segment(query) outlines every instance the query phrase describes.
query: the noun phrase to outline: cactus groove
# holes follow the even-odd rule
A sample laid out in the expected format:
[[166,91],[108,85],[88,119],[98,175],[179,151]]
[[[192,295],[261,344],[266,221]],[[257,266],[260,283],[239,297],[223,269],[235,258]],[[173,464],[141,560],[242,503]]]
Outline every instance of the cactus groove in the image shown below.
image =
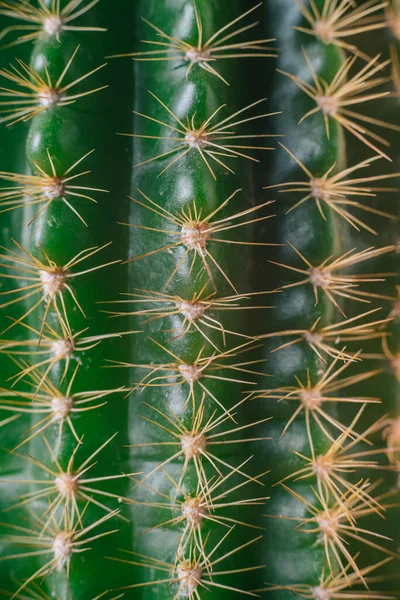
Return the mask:
[[275,600],[399,599],[400,379],[399,305],[400,51],[400,3],[396,0],[118,0],[0,0],[0,446],[0,596],[18,600],[211,600],[257,597]]

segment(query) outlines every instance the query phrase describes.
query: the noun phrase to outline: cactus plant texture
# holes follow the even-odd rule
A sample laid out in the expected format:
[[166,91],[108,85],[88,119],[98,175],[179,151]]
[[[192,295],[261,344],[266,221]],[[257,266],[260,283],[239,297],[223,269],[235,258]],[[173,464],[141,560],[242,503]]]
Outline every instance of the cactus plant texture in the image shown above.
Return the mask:
[[400,147],[400,3],[389,0],[0,0],[0,511],[0,596],[18,600],[212,600],[252,597],[286,600],[383,599],[400,597],[400,388],[399,203]]

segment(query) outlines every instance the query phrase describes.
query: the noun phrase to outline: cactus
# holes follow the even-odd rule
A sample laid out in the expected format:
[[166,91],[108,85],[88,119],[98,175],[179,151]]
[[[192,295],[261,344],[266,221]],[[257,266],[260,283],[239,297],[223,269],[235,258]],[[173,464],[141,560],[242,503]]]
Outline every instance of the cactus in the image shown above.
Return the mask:
[[280,0],[215,2],[211,0],[119,0],[117,9],[107,0],[1,0],[0,5],[0,116],[3,136],[0,151],[0,255],[1,356],[0,425],[2,436],[0,594],[13,599],[100,600],[228,599],[241,596],[309,599],[398,597],[399,362],[398,232],[399,40],[400,5],[384,0]]

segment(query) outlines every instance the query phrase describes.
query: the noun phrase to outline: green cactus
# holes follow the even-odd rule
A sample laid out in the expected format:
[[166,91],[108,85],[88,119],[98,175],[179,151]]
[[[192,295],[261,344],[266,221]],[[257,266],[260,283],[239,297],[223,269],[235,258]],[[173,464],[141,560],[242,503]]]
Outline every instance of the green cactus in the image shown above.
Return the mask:
[[136,0],[0,0],[0,117],[2,124],[0,155],[0,309],[0,430],[2,434],[0,548],[0,596],[25,600],[129,600],[228,599],[243,596],[285,599],[399,598],[398,490],[400,451],[399,415],[398,180],[400,5],[384,0],[230,0]]

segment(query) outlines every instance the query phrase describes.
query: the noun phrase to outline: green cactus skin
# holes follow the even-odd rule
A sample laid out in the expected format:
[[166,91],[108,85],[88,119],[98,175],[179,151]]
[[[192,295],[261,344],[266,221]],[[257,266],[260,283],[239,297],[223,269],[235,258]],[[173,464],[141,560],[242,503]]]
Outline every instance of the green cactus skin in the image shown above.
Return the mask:
[[[274,121],[274,129],[286,137],[281,141],[313,172],[320,174],[326,172],[335,161],[342,166],[345,152],[344,140],[339,129],[332,126],[331,139],[327,140],[323,122],[318,114],[298,127],[297,123],[310,106],[302,91],[285,77],[277,73],[272,76],[270,101],[282,107],[283,114]],[[271,518],[266,521],[266,531],[263,541],[263,554],[265,561],[264,581],[269,584],[286,585],[301,583],[317,586],[325,560],[324,548],[316,545],[318,534],[301,534],[293,529],[296,523],[290,520]],[[342,54],[334,46],[325,46],[320,42],[294,31],[292,27],[305,24],[298,9],[289,1],[266,5],[265,19],[270,31],[274,31],[280,46],[279,68],[294,74],[304,74],[304,57],[301,51],[302,44],[322,77],[329,80],[342,63]],[[290,242],[316,266],[329,256],[341,254],[337,220],[327,212],[327,221],[322,221],[315,203],[307,202],[288,215],[284,214],[294,203],[291,194],[279,194],[279,223],[274,223],[275,233],[274,241]],[[277,404],[276,400],[265,398],[262,410],[275,418],[267,425],[264,434],[272,439],[265,447],[262,458],[271,470],[270,485],[298,470],[304,464],[291,451],[309,455],[304,412],[281,438],[282,431],[297,407],[297,403],[288,401]],[[264,332],[297,329],[310,329],[318,318],[328,325],[334,320],[334,306],[321,294],[316,306],[312,287],[300,286],[286,290],[274,299],[275,307],[273,325],[264,324]],[[286,337],[275,337],[265,346],[269,372],[275,373],[270,389],[296,385],[295,376],[306,385],[308,370],[313,383],[319,379],[318,372],[323,365],[318,357],[306,343],[295,344],[270,355],[270,350],[288,342]],[[261,176],[264,185],[302,180],[302,171],[283,148],[279,147]],[[274,488],[266,508],[271,517],[306,517],[307,513],[301,503],[285,489],[279,486]],[[272,260],[302,268],[303,263],[288,246],[276,250]],[[297,275],[270,265],[268,269],[276,287],[298,281]],[[315,503],[310,485],[316,485],[316,479],[286,483],[292,490]],[[325,452],[329,444],[318,427],[313,427],[313,439],[316,453]],[[291,592],[270,592],[270,595],[285,598],[291,596]],[[267,230],[266,235],[274,234]]]
[[[239,442],[250,438],[251,415],[247,416],[242,392],[252,387],[261,363],[248,352],[254,344],[242,334],[248,319],[245,310],[228,311],[229,297],[237,297],[236,305],[245,308],[253,298],[239,298],[249,291],[248,273],[251,258],[252,222],[269,218],[270,210],[252,202],[252,161],[238,155],[233,160],[226,156],[231,145],[241,153],[249,154],[248,146],[262,146],[263,138],[252,138],[245,124],[228,128],[228,124],[252,118],[256,132],[268,133],[265,102],[229,118],[260,98],[251,93],[249,66],[244,60],[218,60],[211,64],[221,77],[206,71],[195,63],[187,74],[187,64],[180,59],[170,62],[156,61],[136,63],[136,116],[134,126],[134,172],[130,223],[132,252],[131,301],[142,299],[142,304],[133,305],[139,312],[149,308],[146,298],[154,312],[137,316],[130,327],[143,329],[144,334],[135,341],[134,381],[141,383],[132,404],[132,470],[145,473],[133,493],[132,517],[146,533],[136,539],[135,552],[150,558],[124,557],[144,566],[136,571],[136,598],[157,599],[199,593],[205,598],[230,598],[259,585],[256,543],[262,532],[259,525],[254,528],[252,506],[265,503],[262,470],[251,464],[248,444]],[[193,2],[176,0],[172,3],[145,0],[137,4],[137,39],[155,39],[148,22],[196,48],[199,39]],[[225,120],[225,128],[241,138],[215,140],[215,144],[228,145],[226,150],[200,145],[203,157],[194,144],[178,161],[179,152],[139,165],[178,146],[177,133],[165,125],[181,128],[193,119],[197,129],[222,107],[209,126]],[[208,0],[197,4],[199,21],[204,24],[204,41],[247,10],[247,2],[233,1],[228,9]],[[170,572],[143,567],[154,560],[178,566]],[[214,487],[210,493],[216,509],[209,515],[202,488]],[[199,549],[203,544],[215,563],[208,573]],[[215,157],[236,172],[231,173],[208,154],[209,149],[223,153]],[[212,435],[205,446],[206,458],[196,455],[196,448]],[[229,28],[226,35],[253,21],[247,19]],[[202,435],[202,429],[209,422],[221,425]],[[188,382],[172,366],[180,362]],[[201,501],[200,510],[190,512],[190,503]],[[179,426],[197,434],[181,437]],[[193,247],[201,251],[204,243],[204,259],[194,255]],[[186,222],[173,221],[179,214],[186,214]],[[198,520],[198,531],[186,532]],[[220,212],[216,210],[231,196],[229,203]],[[182,322],[185,309],[191,322]],[[176,309],[186,301],[183,315]],[[265,304],[262,295],[253,305]],[[205,313],[191,319],[196,309]],[[182,519],[182,511],[189,511],[189,517]],[[249,477],[260,477],[258,485]],[[156,250],[175,245],[168,251]],[[199,219],[210,219],[203,226]],[[130,312],[128,299],[124,311]],[[165,510],[172,503],[174,510]]]
[[[345,197],[398,216],[397,195],[386,192],[398,175],[398,96],[383,98],[389,66],[380,67],[396,34],[396,6],[375,0],[282,0],[217,2],[210,0],[118,0],[118,11],[109,0],[0,0],[0,74],[7,89],[27,91],[5,71],[9,65],[58,89],[34,89],[35,102],[4,105],[0,155],[1,265],[0,422],[3,452],[1,467],[0,596],[22,600],[179,600],[228,600],[242,596],[288,599],[377,598],[398,597],[398,474],[399,466],[398,305],[394,278],[369,274],[397,271],[398,221],[347,203],[331,208],[320,182],[360,163],[360,169],[347,171]],[[342,82],[367,73],[354,107],[356,126],[344,123],[327,91],[318,113],[311,86],[334,81],[357,52]],[[354,277],[355,286],[333,289],[324,266],[352,251],[332,274]],[[351,461],[335,481],[325,462],[337,445]],[[347,505],[354,520],[329,521],[335,499]],[[50,352],[78,334],[69,360]],[[379,188],[375,199],[351,195],[361,187]],[[64,533],[75,526],[74,551],[70,554]],[[30,271],[16,271],[16,256],[27,258]],[[22,99],[2,88],[0,103]],[[20,185],[25,193],[7,196],[3,189]],[[54,271],[88,248],[68,270]],[[364,331],[342,332],[348,326],[366,323]],[[377,49],[383,56],[366,67]],[[359,120],[360,114],[387,124]],[[316,388],[331,374],[331,384]],[[339,531],[346,545],[337,545]]]
[[[119,243],[82,263],[81,271],[123,258],[127,253],[127,235],[117,227],[116,221],[126,219],[128,204],[123,199],[129,192],[129,178],[132,160],[129,141],[115,135],[116,130],[129,127],[132,102],[132,74],[116,62],[114,67],[101,69],[81,84],[80,92],[110,85],[93,96],[78,98],[75,104],[54,106],[30,119],[26,145],[26,157],[31,168],[34,163],[50,175],[49,155],[58,173],[63,173],[74,163],[92,149],[97,149],[82,165],[81,171],[91,170],[80,185],[110,190],[110,194],[86,193],[96,198],[98,204],[70,196],[71,203],[87,223],[87,228],[63,202],[56,200],[27,228],[37,206],[29,206],[12,214],[13,237],[31,253],[43,261],[42,246],[56,264],[64,264],[79,252],[88,248],[100,246],[118,238]],[[107,2],[99,4],[80,18],[79,24],[87,27],[107,25],[109,32],[61,31],[59,38],[42,35],[31,45],[13,47],[14,56],[29,51],[28,63],[44,77],[46,68],[52,81],[56,81],[78,45],[79,51],[66,76],[68,84],[104,63],[104,48],[118,52],[120,40],[129,35],[133,17],[130,2],[123,2],[118,15]],[[95,463],[86,478],[100,478],[111,475],[121,477],[110,483],[90,483],[87,487],[125,496],[130,485],[123,473],[129,473],[128,455],[124,448],[128,440],[127,422],[128,406],[119,392],[87,405],[102,407],[72,415],[74,432],[83,442],[76,455],[75,466],[79,466],[104,443],[117,433],[103,451],[89,463]],[[122,567],[110,572],[103,558],[109,546],[108,536],[91,542],[92,550],[72,557],[69,572],[69,589],[64,568],[54,569],[44,580],[44,590],[55,590],[59,597],[94,598],[111,587],[116,587],[124,576]],[[86,343],[87,351],[72,353],[68,371],[63,379],[65,360],[54,365],[51,374],[52,381],[64,394],[79,362],[73,392],[123,388],[129,381],[121,372],[115,385],[115,372],[103,368],[105,356],[116,359],[129,354],[129,344],[119,338],[117,343],[109,341]],[[83,316],[74,304],[68,300],[66,310],[72,335],[86,329],[82,337],[109,334],[116,331],[109,319],[100,313],[96,302],[105,298],[110,288],[122,288],[127,268],[114,265],[79,276],[70,284],[87,316]],[[13,459],[4,488],[10,488],[9,480],[47,480],[48,473],[28,461],[24,451],[48,468],[56,471],[55,456],[64,471],[78,442],[65,422],[59,446],[59,429],[57,423],[43,430],[53,456],[39,434],[22,447],[20,456]],[[52,558],[49,554],[0,562],[5,577],[1,587],[16,591],[19,583],[39,572]],[[80,513],[92,496],[82,519],[83,527],[89,526],[108,513],[93,502],[98,501],[113,510],[119,506],[116,499],[87,492],[87,498],[78,499]],[[6,136],[16,138],[16,157],[1,164],[4,171],[23,172],[23,146],[27,126],[18,122],[7,131]],[[115,536],[116,545],[130,545],[133,531],[130,521],[114,520],[87,533],[86,538],[115,529],[120,530]],[[21,435],[44,417],[34,413],[28,427],[25,418],[22,430],[7,434],[4,445],[11,450],[21,442]],[[6,513],[11,525],[22,525],[28,514],[24,506]],[[15,495],[42,490],[44,485],[27,484],[12,490],[13,501],[7,504],[16,504]],[[48,509],[47,496],[29,504],[39,518]],[[30,315],[29,326],[40,329],[43,306]],[[29,546],[10,544],[9,555],[30,552]],[[43,358],[32,345],[32,355],[15,357],[36,363]],[[25,383],[19,382],[14,390],[30,392],[33,384],[27,377]],[[13,313],[18,318],[29,308],[29,299],[23,307],[19,302]],[[47,322],[64,336],[53,313]],[[26,339],[30,332],[19,326],[19,338]],[[17,367],[5,356],[3,364],[13,366],[13,375]],[[85,576],[87,568],[95,570],[96,577]],[[6,536],[15,536],[16,530],[7,527]],[[15,398],[7,381],[9,402]],[[27,520],[25,536],[29,541],[30,524]],[[116,98],[114,91],[117,85],[121,92]],[[14,328],[8,332],[10,338],[18,328]],[[54,500],[54,489],[48,496]],[[49,513],[42,521],[48,523]]]
[[[321,541],[323,530],[320,524],[314,520],[308,527],[299,528],[315,530],[315,538],[310,534],[301,533],[297,530],[293,531],[293,521],[270,521],[265,537],[266,579],[270,584],[265,590],[280,598],[292,597],[293,593],[309,593],[313,595],[333,592],[325,591],[321,581],[328,582],[329,568],[326,563],[328,552],[324,551]],[[316,154],[317,160],[329,156],[329,152],[336,150],[338,154],[335,173],[345,167],[354,165],[371,156],[371,149],[364,147],[347,132],[345,145],[342,133],[336,140],[332,135],[329,141],[322,130],[320,139],[315,143],[314,136],[318,126],[322,124],[322,118],[320,113],[311,117],[298,127],[293,125],[316,104],[311,98],[309,105],[303,106],[302,102],[306,102],[303,88],[301,92],[296,84],[292,89],[277,76],[277,83],[273,86],[282,101],[282,97],[288,102],[287,109],[282,111],[286,118],[281,118],[280,130],[287,133],[288,147],[314,176],[323,176],[324,166],[314,166],[316,160],[312,153]],[[363,237],[370,236],[367,242],[359,236],[353,227],[348,227],[344,220],[336,214],[336,223],[333,227],[333,235],[337,237],[331,251],[326,252],[326,247],[321,241],[327,238],[326,228],[328,223],[321,220],[311,192],[311,199],[282,219],[283,224],[278,231],[278,241],[284,239],[290,241],[313,265],[321,263],[324,258],[319,252],[325,253],[325,259],[330,254],[337,256],[355,247],[360,250],[373,245],[377,246],[394,243],[390,236],[381,236],[378,243],[368,231]],[[304,456],[312,459],[309,448],[300,445],[308,442],[302,441],[301,432],[306,433],[306,429],[303,423],[296,429],[292,428],[292,434],[288,431],[279,442],[282,426],[272,430],[274,452],[270,464],[276,466],[277,456],[283,447],[285,458],[278,474],[283,478],[293,474],[285,483],[293,491],[298,493],[303,498],[293,497],[288,502],[288,488],[278,490],[272,497],[269,514],[275,517],[290,516],[298,523],[303,519],[312,518],[313,514],[306,505],[307,500],[317,507],[320,515],[324,517],[320,501],[315,497],[318,493],[310,490],[310,485],[316,490],[321,488],[321,475],[318,483],[312,480],[308,470],[306,479],[296,481],[296,474],[301,475],[300,469],[305,467]],[[301,17],[291,2],[267,8],[267,22],[270,28],[275,31],[283,30],[283,34],[277,36],[282,49],[279,68],[303,80],[310,81],[304,75],[304,59],[300,51],[300,45],[308,56],[318,74],[320,69],[326,65],[337,72],[339,64],[335,65],[329,52],[335,53],[334,45],[330,44],[326,45],[318,41],[318,36],[312,37],[311,48],[308,47],[302,33],[294,34],[292,30],[285,39],[286,25],[279,13],[293,14],[293,25],[302,32],[306,29],[307,19]],[[364,527],[364,532],[357,532],[367,541],[360,543],[351,538],[348,548],[352,557],[360,550],[359,574],[353,575],[355,581],[361,582],[361,575],[367,576],[372,565],[378,567],[380,561],[388,561],[388,573],[393,573],[393,563],[389,562],[396,552],[396,546],[389,540],[381,540],[373,536],[374,532],[389,535],[380,517],[371,516],[366,506],[366,513],[369,519],[361,520],[362,513],[356,527]],[[359,415],[357,422],[353,421],[356,410],[353,405],[345,401],[350,397],[381,397],[383,385],[388,394],[390,387],[387,379],[376,383],[368,377],[366,383],[356,385],[348,391],[347,387],[340,391],[341,401],[330,413],[342,423],[357,425],[356,430],[374,435],[373,423],[375,418],[378,424],[375,430],[375,439],[379,428],[379,420],[382,416],[382,406],[369,408]],[[278,313],[282,314],[282,328],[283,336],[276,341],[271,334],[275,349],[281,343],[296,339],[283,332],[293,329],[309,329],[311,325],[307,321],[306,303],[301,301],[302,296],[290,302],[290,295],[286,291],[277,305]],[[298,356],[307,352],[305,341],[278,351],[269,358],[269,367],[275,375],[281,370],[278,385],[290,385],[290,378],[294,378],[290,368]],[[272,183],[282,186],[282,182],[308,181],[303,171],[296,166],[296,171],[287,175],[288,163],[284,159],[280,150],[274,156],[275,160],[267,173],[272,173]],[[385,256],[353,268],[354,273],[370,273],[391,271],[391,259]],[[309,192],[305,190],[302,195],[296,194],[296,185],[287,186],[287,191],[281,204],[283,214]],[[321,316],[318,327],[328,324],[338,324],[343,318],[338,311],[328,313],[323,309],[315,313],[315,320]],[[396,172],[396,168],[390,170],[384,161],[378,161],[380,170],[376,170],[374,163],[368,174],[360,173],[360,177],[372,176],[370,185],[376,185],[372,178]],[[361,316],[360,304],[344,299],[340,303],[348,318]],[[365,308],[372,309],[377,306],[381,306],[384,299],[384,290],[375,284],[364,285],[365,292],[378,294],[382,297]],[[350,485],[358,485],[361,477],[371,478],[371,469],[357,468],[354,474],[346,474]],[[345,345],[357,350],[367,343],[355,338],[346,341],[346,336],[341,340],[339,331],[338,336],[338,350]],[[277,418],[272,421],[272,427],[276,426],[278,418],[284,419],[284,425],[294,410],[289,402],[285,412],[283,403],[277,411]],[[348,368],[348,375],[373,373],[373,366],[364,360],[359,368]],[[316,458],[328,451],[318,438],[318,434],[312,433],[314,453]],[[374,207],[390,213],[388,194],[380,193],[378,202],[373,203]],[[304,263],[287,259],[287,248],[283,250],[284,261],[280,250],[276,260],[287,265],[302,268]],[[304,371],[309,368],[311,380],[316,376],[312,369],[312,363],[300,364],[300,371],[294,372],[304,384],[305,380]],[[367,212],[367,217],[362,217],[364,225],[379,231],[377,218],[369,218]],[[328,364],[317,363],[315,353],[311,353],[311,360],[322,373],[333,360],[328,357]],[[368,448],[360,442],[355,448],[367,468],[367,459],[361,456]],[[292,449],[304,455],[296,464],[296,455],[291,461],[287,460],[287,455]],[[397,119],[390,113],[391,119],[383,110],[378,117],[397,125]],[[330,547],[330,560],[335,563],[335,558],[344,560],[340,548],[336,556]],[[376,105],[374,112],[372,108],[359,112],[377,118]],[[324,214],[328,217],[334,214],[325,203],[322,203]],[[303,291],[305,286],[301,286],[288,291],[296,294]],[[332,80],[332,73],[321,74],[328,83]],[[370,44],[366,43],[362,48],[363,52],[371,51]],[[321,233],[319,243],[313,247],[314,238]],[[377,447],[375,458],[382,459],[382,453]],[[322,13],[324,3],[315,3]],[[311,299],[310,305],[316,312],[318,308]],[[332,494],[329,494],[328,507],[333,503]],[[390,132],[389,137],[395,139],[398,134]],[[393,591],[398,592],[398,583],[392,586]],[[375,551],[371,551],[370,542],[376,545]],[[289,283],[298,281],[298,278],[289,279]],[[293,115],[293,123],[288,119],[288,115]],[[336,122],[330,118],[330,127]],[[349,159],[343,163],[346,153]],[[325,436],[325,444],[331,445]],[[343,581],[343,593],[347,587]],[[295,226],[290,227],[290,218]],[[336,564],[336,573],[341,571]],[[374,492],[372,496],[378,496],[379,492]],[[280,546],[277,542],[277,538],[282,541]],[[282,563],[287,566],[283,572]],[[380,489],[380,493],[384,493],[386,489]],[[373,533],[364,535],[368,530]],[[348,342],[357,342],[357,346]],[[346,531],[342,531],[346,540]],[[356,36],[355,43],[360,43]],[[338,438],[337,431],[333,438]],[[378,353],[380,341],[378,336]],[[381,503],[385,505],[384,496]],[[299,63],[298,72],[295,66]],[[396,223],[392,229],[396,231]],[[268,344],[267,351],[272,347]],[[278,285],[283,280],[279,278]],[[381,364],[376,365],[380,370]],[[340,59],[340,52],[336,60]],[[308,211],[315,210],[314,214]],[[327,59],[325,64],[323,57]],[[355,225],[361,228],[359,223]]]
[[[373,393],[379,395],[382,401],[382,406],[376,406],[374,410],[364,417],[360,425],[366,427],[371,421],[381,419],[383,411],[386,416],[381,427],[372,438],[380,455],[376,457],[383,468],[390,470],[380,474],[382,481],[376,492],[382,494],[389,491],[389,502],[394,504],[386,512],[385,522],[376,517],[369,520],[368,525],[371,530],[378,530],[389,539],[384,543],[394,554],[399,552],[399,538],[397,530],[398,512],[398,440],[396,433],[399,410],[399,383],[396,362],[399,335],[398,322],[398,276],[389,278],[379,286],[384,299],[372,300],[371,308],[376,307],[386,316],[392,319],[385,325],[384,338],[373,340],[365,347],[365,351],[378,356],[378,360],[367,362],[372,367],[379,367],[383,372],[375,378]],[[396,34],[398,23],[399,7],[398,2],[390,2],[385,12],[388,26],[383,35],[375,35],[370,38],[368,48],[364,41],[361,49],[371,54],[382,53],[382,59],[392,59],[385,72],[388,77],[386,88],[390,93],[384,104],[376,102],[371,105],[367,114],[382,119],[386,119],[395,124],[399,125],[399,99],[397,85],[398,61],[398,38]],[[399,219],[398,188],[394,194],[378,194],[373,206],[381,209],[394,216],[385,226],[378,229],[380,243],[398,245]],[[372,175],[376,178],[387,172],[395,173],[399,171],[398,142],[398,133],[389,131],[385,137],[390,144],[390,156],[393,162],[388,165],[379,160],[372,168]],[[383,270],[398,273],[398,249],[395,253],[374,263],[374,270],[379,271]],[[367,246],[375,242],[369,232],[360,232],[352,231],[352,243]],[[363,556],[363,563],[380,560],[379,552],[372,548]],[[399,586],[397,581],[389,580],[383,585],[392,593],[397,594]],[[381,575],[393,576],[396,571],[396,564],[389,563]],[[371,393],[371,387],[367,390],[365,385],[360,388],[360,393]]]
[[[19,134],[15,136],[15,128],[2,128],[1,142],[1,166],[6,170],[18,169],[23,171],[25,167],[25,157],[24,144],[27,126],[20,124]],[[19,439],[30,426],[29,416],[18,415],[17,419],[8,424],[3,424],[0,430],[2,447],[11,448],[15,446],[15,440]],[[1,463],[1,477],[8,477],[16,472],[21,473],[21,461],[11,454],[3,452]],[[5,245],[9,239],[11,230],[13,231],[18,227],[19,221],[18,216],[14,213],[7,213],[2,215],[1,238],[1,245]],[[3,511],[15,501],[15,496],[22,492],[13,485],[6,485],[2,487],[1,502],[1,510]],[[14,364],[2,355],[1,360],[1,386],[8,386],[7,379],[15,373]],[[0,562],[0,574],[1,588],[11,588],[12,584],[9,577],[10,566],[5,562]],[[2,69],[14,58],[14,49],[2,51],[0,59]],[[6,317],[5,310],[1,310],[1,331],[9,326],[9,321]],[[2,556],[13,551],[6,543],[2,534],[1,551]],[[17,415],[13,413],[1,411],[0,424]],[[36,567],[33,561],[31,566],[25,565],[25,577],[29,576],[31,569]],[[11,513],[2,513],[1,520],[6,522],[12,519]],[[10,287],[4,280],[1,287],[2,291]],[[8,314],[17,317],[9,310]],[[25,53],[21,48],[21,54]]]

